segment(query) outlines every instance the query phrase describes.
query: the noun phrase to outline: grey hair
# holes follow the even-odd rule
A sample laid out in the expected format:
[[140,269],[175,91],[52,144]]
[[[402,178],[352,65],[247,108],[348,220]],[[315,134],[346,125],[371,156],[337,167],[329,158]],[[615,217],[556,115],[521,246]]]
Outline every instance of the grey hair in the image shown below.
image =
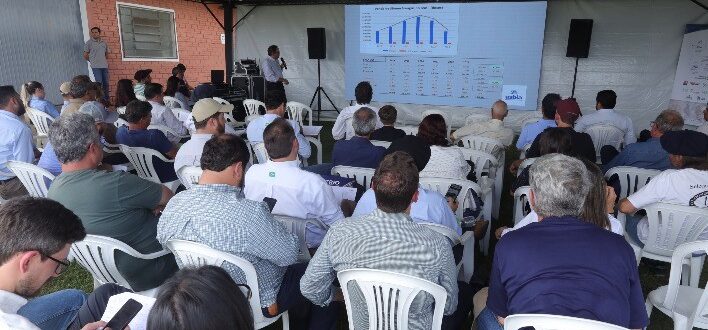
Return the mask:
[[64,164],[81,160],[86,154],[91,143],[100,144],[100,136],[95,126],[95,121],[90,115],[76,112],[77,113],[66,114],[62,115],[52,123],[48,135],[57,157],[60,163]]
[[352,121],[352,125],[354,129],[355,134],[359,136],[364,136],[368,135],[375,130],[376,126],[376,114],[371,108],[363,107],[355,111]]
[[684,125],[684,121],[680,113],[674,110],[664,110],[659,114],[654,122],[655,126],[660,132],[665,133],[671,131],[675,131],[682,130]]
[[579,159],[556,153],[552,153],[539,158],[530,166],[530,185],[534,195],[534,210],[540,217],[563,216],[580,216],[583,210],[584,203],[592,183],[585,165]]
[[74,98],[81,98],[85,96],[86,94],[93,86],[91,86],[92,82],[88,82],[75,80],[71,82],[70,87],[70,92],[69,94]]

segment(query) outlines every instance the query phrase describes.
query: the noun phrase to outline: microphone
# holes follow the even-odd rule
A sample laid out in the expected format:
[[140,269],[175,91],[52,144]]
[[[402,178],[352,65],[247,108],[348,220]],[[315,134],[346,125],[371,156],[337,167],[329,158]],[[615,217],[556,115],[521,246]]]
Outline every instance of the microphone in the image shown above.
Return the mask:
[[281,57],[280,59],[282,64],[283,68],[287,70],[287,64],[285,62],[284,58]]

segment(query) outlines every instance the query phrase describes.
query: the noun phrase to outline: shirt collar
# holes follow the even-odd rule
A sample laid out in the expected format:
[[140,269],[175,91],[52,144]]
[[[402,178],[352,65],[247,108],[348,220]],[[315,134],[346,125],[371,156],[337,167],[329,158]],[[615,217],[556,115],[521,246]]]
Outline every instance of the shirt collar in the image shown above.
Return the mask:
[[27,303],[27,299],[24,298],[14,293],[6,291],[0,290],[0,309],[5,313],[13,314],[17,314],[18,310]]
[[33,95],[32,95],[30,99],[33,100],[39,100],[39,98],[37,96]]
[[191,135],[191,139],[207,139],[205,140],[211,139],[211,138],[213,135],[214,134],[206,133],[195,133]]
[[6,115],[11,118],[20,120],[19,119],[19,116],[11,112],[4,109],[0,109],[0,114],[2,114]]
[[74,98],[69,100],[70,103],[81,104],[85,103],[86,101],[81,98]]
[[299,160],[295,159],[297,160],[287,161],[276,162],[269,159],[267,163],[271,165],[277,166],[288,167],[298,167],[298,169],[300,164]]
[[408,221],[412,222],[412,219],[408,214],[404,213],[390,213],[380,210],[382,209],[377,208],[370,214],[373,216],[380,219],[385,219],[397,221]]
[[493,118],[490,120],[490,124],[492,124],[494,126],[502,126],[503,124],[503,122],[502,121],[498,119]]
[[597,112],[611,112],[615,110],[613,109],[603,109],[605,108],[597,110]]
[[[242,188],[226,184],[197,184],[192,189],[199,192],[208,193],[231,193],[236,194],[238,198],[243,198],[243,192]],[[200,195],[202,194],[197,194]]]

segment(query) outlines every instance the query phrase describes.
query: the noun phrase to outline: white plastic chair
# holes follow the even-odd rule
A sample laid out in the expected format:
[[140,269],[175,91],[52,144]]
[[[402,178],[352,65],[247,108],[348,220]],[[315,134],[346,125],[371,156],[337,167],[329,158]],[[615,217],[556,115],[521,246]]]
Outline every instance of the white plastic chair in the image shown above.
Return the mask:
[[451,134],[451,120],[450,115],[445,112],[438,110],[427,110],[422,112],[421,117],[421,122],[426,116],[434,114],[438,114],[442,116],[446,124],[447,131],[445,132],[447,133],[446,137],[449,137]]
[[46,197],[49,187],[55,176],[46,170],[36,165],[19,161],[11,160],[6,163],[7,168],[14,173],[27,190],[30,196],[37,197]]
[[530,148],[532,145],[532,143],[529,143],[525,145],[520,152],[519,157],[519,159],[525,159],[526,157],[526,153]]
[[398,127],[395,127],[402,130],[408,135],[417,135],[419,126],[402,126]]
[[466,160],[473,162],[475,166],[475,171],[479,177],[483,173],[487,173],[487,177],[494,179],[496,175],[496,171],[499,164],[497,158],[493,155],[487,152],[473,149],[457,147],[450,147],[460,149],[464,156]]
[[570,329],[577,330],[629,330],[626,328],[599,321],[565,316],[542,314],[517,314],[507,316],[504,321],[504,330],[518,330],[527,327],[532,327],[536,330],[566,330]]
[[54,120],[51,116],[39,110],[32,108],[28,107],[26,110],[27,115],[35,128],[37,133],[37,145],[44,145],[44,143],[48,138],[48,134],[49,128],[51,124]]
[[247,114],[245,115],[250,116],[255,115],[259,115],[259,107],[263,107],[265,110],[265,103],[254,99],[246,99],[242,102]]
[[[605,178],[609,180],[613,175],[617,174],[620,184],[620,191],[617,197],[621,200],[636,192],[644,186],[655,176],[661,173],[661,171],[627,166],[619,166],[611,168],[605,175]],[[618,211],[617,218],[624,227],[626,220],[626,215]]]
[[620,150],[624,140],[624,132],[615,126],[602,124],[595,124],[597,125],[592,125],[586,128],[584,132],[590,135],[596,151],[597,162],[600,163],[600,152],[602,147],[606,145],[614,146],[618,150]]
[[465,126],[475,123],[476,123],[484,121],[491,119],[489,115],[481,114],[469,114],[465,119]]
[[471,231],[467,231],[460,236],[455,231],[448,227],[440,224],[424,222],[419,222],[419,224],[423,225],[432,230],[446,237],[453,247],[460,243],[463,247],[462,259],[457,266],[458,272],[458,280],[467,283],[470,281],[474,271],[474,264],[475,242],[474,233]]
[[193,121],[191,112],[182,108],[170,108],[170,109],[178,120],[179,120],[183,123],[190,122],[188,121]]
[[703,329],[708,329],[708,312],[705,305],[708,301],[708,290],[689,286],[681,285],[680,282],[683,260],[695,253],[708,253],[708,241],[695,241],[677,246],[672,255],[670,273],[668,285],[662,286],[650,292],[647,297],[646,304],[647,315],[650,316],[654,306],[660,311],[673,319],[675,330],[689,330],[695,327]]
[[[640,248],[632,239],[628,239],[629,244],[633,248],[638,265],[642,257],[665,262],[671,262],[673,253],[676,247],[684,243],[696,241],[702,232],[708,228],[708,209],[667,203],[654,203],[644,208],[647,214],[647,219],[649,223],[649,231],[644,247]],[[686,277],[690,286],[697,287],[705,256],[695,256],[685,263],[690,269],[690,276]]]
[[[198,267],[208,265],[212,265],[222,267],[226,263],[231,264],[239,268],[243,273],[246,279],[246,283],[251,291],[251,299],[249,299],[249,303],[254,320],[254,325],[255,329],[261,329],[275,322],[282,317],[284,330],[289,330],[289,316],[287,310],[274,318],[266,318],[263,314],[261,308],[261,302],[258,279],[256,271],[252,263],[245,259],[232,254],[217,250],[203,244],[182,240],[169,240],[165,244],[168,249],[174,253],[175,257],[179,260],[183,267]],[[242,288],[242,292],[246,295],[248,289]]]
[[[94,283],[94,288],[107,283],[114,283],[133,290],[128,282],[118,270],[116,264],[115,255],[117,251],[124,253],[134,258],[147,260],[154,259],[167,255],[169,251],[163,250],[147,254],[142,254],[121,241],[109,237],[93,235],[87,235],[84,240],[75,242],[71,245],[71,253],[81,266],[88,270],[92,275]],[[146,291],[138,292],[139,294],[152,297],[156,296],[158,288],[154,288]]]
[[515,225],[526,216],[530,212],[526,212],[525,208],[529,203],[529,198],[530,186],[523,186],[517,188],[514,192],[514,201],[513,208],[514,212],[513,215],[514,225]]
[[390,146],[391,142],[386,141],[370,140],[371,143],[376,146],[380,146],[386,148],[387,148]]
[[164,97],[163,95],[163,103],[164,103],[166,107],[173,109],[177,109],[177,108],[186,110],[187,108],[185,104],[177,98],[165,95]]
[[[323,149],[321,141],[317,138],[310,136],[305,136],[305,139],[315,146],[314,152],[315,150],[316,154],[316,158],[317,164],[322,164],[322,155]],[[306,166],[308,165],[308,161],[307,159],[303,159],[303,165]]]
[[136,171],[138,176],[149,181],[162,184],[168,187],[171,191],[175,192],[180,183],[180,180],[175,180],[171,182],[162,183],[155,169],[153,162],[153,157],[161,161],[168,163],[174,163],[174,160],[170,160],[164,157],[162,154],[155,150],[147,148],[137,147],[131,147],[120,144],[119,148],[121,151],[128,159]]
[[527,158],[522,161],[517,170],[517,176],[521,174],[522,171],[526,168],[530,166],[536,161],[537,157],[533,157],[535,158]]
[[113,123],[115,127],[120,128],[121,126],[125,126],[128,127],[129,125],[127,121],[121,118],[117,118],[115,122]]
[[491,154],[498,159],[502,159],[503,154],[504,146],[501,141],[496,139],[483,136],[470,135],[461,138],[460,140],[463,144],[463,147],[486,152]]
[[149,125],[147,129],[153,129],[160,130],[164,134],[167,136],[172,135],[176,137],[182,138],[186,138],[190,136],[189,134],[183,135],[180,134],[176,132],[167,126],[161,125],[151,124],[153,125]]
[[241,128],[247,125],[245,124],[247,123],[237,121],[232,115],[228,113],[224,113],[224,116],[226,124],[234,128]]
[[200,167],[196,166],[182,166],[176,173],[178,177],[180,182],[184,185],[187,190],[198,184],[201,175],[203,171]]
[[136,99],[140,100],[141,101],[145,101],[147,100],[144,95],[142,95],[136,94]]
[[365,312],[355,309],[363,307],[352,303],[349,290],[349,285],[353,280],[364,295],[368,317],[369,329],[395,329],[404,330],[408,329],[408,319],[410,307],[415,298],[421,291],[429,293],[434,298],[434,307],[432,319],[432,329],[440,329],[444,310],[447,298],[447,293],[443,287],[435,283],[413,276],[386,271],[370,269],[355,269],[342,270],[337,274],[343,293],[348,317],[349,329],[355,329],[353,314],[361,315]]
[[308,126],[312,126],[312,109],[308,106],[304,104],[297,102],[291,101],[286,103],[286,109],[290,117],[290,119],[298,121],[300,125],[305,126],[303,119],[306,115]]
[[299,241],[299,261],[309,261],[311,258],[306,240],[306,230],[308,225],[320,228],[325,231],[329,228],[319,220],[315,219],[304,219],[292,217],[291,216],[279,215],[274,214],[273,217],[278,221],[284,225],[288,232],[297,236]]
[[337,176],[355,179],[358,184],[362,185],[365,189],[369,188],[371,184],[371,180],[376,170],[369,168],[355,167],[339,165],[333,167],[330,174]]
[[126,111],[126,106],[121,106],[123,107],[118,107],[116,108],[116,112],[120,115],[125,115]]
[[263,142],[260,142],[253,145],[252,144],[252,148],[258,164],[265,164],[269,159],[267,152],[267,151]]

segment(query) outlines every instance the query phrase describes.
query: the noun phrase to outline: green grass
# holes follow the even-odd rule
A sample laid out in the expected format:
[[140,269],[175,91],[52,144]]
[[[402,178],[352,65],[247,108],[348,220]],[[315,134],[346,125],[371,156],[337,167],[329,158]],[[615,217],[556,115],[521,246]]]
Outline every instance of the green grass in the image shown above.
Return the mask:
[[[90,274],[74,262],[62,276],[54,279],[43,288],[42,295],[59,290],[69,288],[77,288],[91,293],[93,287],[93,282]],[[513,226],[513,199],[507,192],[515,176],[505,170],[504,182],[499,219],[493,223],[491,231],[492,235],[495,229],[501,226]],[[653,269],[642,262],[639,268],[640,279],[645,297],[651,291],[668,283],[668,268],[664,270]],[[654,308],[648,329],[673,329],[673,321],[668,317]],[[322,134],[321,139],[323,147],[323,162],[329,162],[334,141],[331,134]],[[478,262],[487,269],[491,269],[491,262],[496,240],[493,236],[490,243],[490,256],[478,255]],[[513,160],[518,159],[518,151],[513,147],[506,151],[506,165],[510,164]],[[346,313],[342,310],[338,329],[347,329],[347,322]],[[701,278],[700,287],[705,287],[708,275],[708,267],[704,267]],[[330,132],[333,122],[323,122],[323,132]],[[280,321],[279,321],[265,329],[282,329]],[[316,159],[314,155],[309,159],[310,164],[314,164]]]

